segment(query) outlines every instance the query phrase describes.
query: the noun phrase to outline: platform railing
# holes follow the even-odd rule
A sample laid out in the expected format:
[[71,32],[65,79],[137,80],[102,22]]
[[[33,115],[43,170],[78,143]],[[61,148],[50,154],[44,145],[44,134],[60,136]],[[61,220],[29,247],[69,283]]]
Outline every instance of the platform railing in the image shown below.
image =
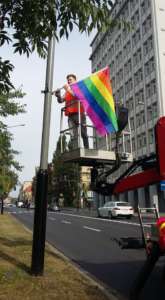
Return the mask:
[[[86,124],[82,125],[86,127],[89,144],[89,149],[97,150],[114,151],[115,153],[116,147],[116,136],[113,132],[113,134],[109,134],[104,137],[100,137],[98,136],[94,127],[89,119],[87,115],[86,116]],[[71,140],[71,130],[73,130],[73,127],[69,128],[67,121],[65,118],[64,114],[65,114],[66,107],[62,107],[61,112],[60,127],[61,153],[64,153],[66,151],[70,151],[69,146],[69,144]],[[122,158],[125,159],[131,155],[132,155],[132,148],[130,120],[128,120],[128,123],[127,128],[122,131],[120,135],[119,142],[119,153]],[[78,129],[78,133],[76,138],[75,136],[75,140],[77,137],[77,146],[75,149],[79,148],[84,148],[83,145],[82,140],[81,129],[80,102],[78,102],[78,125],[77,123]],[[67,146],[68,145],[67,149],[64,149],[63,144],[63,138],[65,136]],[[72,150],[74,150],[74,149],[73,147]],[[70,104],[73,105],[75,104]]]

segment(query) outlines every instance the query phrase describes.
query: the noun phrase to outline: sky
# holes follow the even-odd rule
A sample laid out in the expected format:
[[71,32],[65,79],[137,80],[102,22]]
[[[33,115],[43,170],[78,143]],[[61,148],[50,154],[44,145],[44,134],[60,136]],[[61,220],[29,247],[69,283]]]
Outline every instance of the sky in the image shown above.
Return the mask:
[[[13,135],[12,148],[20,152],[16,157],[16,158],[24,167],[21,173],[19,173],[19,182],[30,181],[35,174],[35,167],[40,165],[41,140],[42,130],[44,96],[41,92],[45,87],[46,61],[38,57],[36,53],[32,54],[28,59],[25,55],[13,54],[13,49],[9,46],[2,47],[1,56],[5,59],[9,59],[15,68],[11,78],[16,88],[22,87],[22,89],[27,95],[19,101],[26,104],[26,113],[6,119],[5,120],[8,126],[13,126],[21,124],[25,124],[25,126],[11,127],[10,130]],[[70,36],[68,40],[62,39],[58,44],[56,41],[54,72],[53,89],[63,86],[66,82],[66,75],[69,73],[73,73],[77,75],[78,79],[83,79],[91,73],[91,63],[89,59],[91,52],[90,44],[94,36],[89,37],[84,34],[80,34],[75,30]],[[57,102],[55,97],[53,95],[52,102],[49,148],[49,156],[48,161],[51,162],[59,135],[60,119],[60,114],[61,106]],[[13,197],[19,192],[17,187],[17,191],[12,193]]]

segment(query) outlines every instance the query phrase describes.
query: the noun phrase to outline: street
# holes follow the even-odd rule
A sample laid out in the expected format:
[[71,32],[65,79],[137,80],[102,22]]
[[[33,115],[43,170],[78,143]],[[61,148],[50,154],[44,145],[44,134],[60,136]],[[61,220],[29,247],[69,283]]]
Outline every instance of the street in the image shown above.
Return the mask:
[[[95,217],[79,215],[78,212],[70,210],[64,210],[61,212],[48,212],[47,217],[47,231],[46,238],[48,242],[54,246],[60,251],[83,269],[89,273],[102,283],[118,293],[123,299],[128,299],[129,291],[134,280],[145,260],[145,253],[144,249],[121,249],[116,240],[123,238],[134,237],[141,238],[141,233],[138,221],[136,218],[128,221],[124,219],[117,220],[101,219]],[[156,266],[141,295],[140,299],[144,300],[148,299],[152,300],[161,299],[165,291],[164,285],[162,279],[162,267],[164,264],[163,256]],[[24,224],[29,228],[32,229],[33,223],[33,210],[29,210],[17,208],[9,208],[10,212]]]

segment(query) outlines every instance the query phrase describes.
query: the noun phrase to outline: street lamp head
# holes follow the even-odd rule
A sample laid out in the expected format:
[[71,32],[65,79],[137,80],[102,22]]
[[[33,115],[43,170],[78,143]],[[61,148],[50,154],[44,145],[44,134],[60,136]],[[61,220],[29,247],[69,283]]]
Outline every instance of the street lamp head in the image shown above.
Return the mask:
[[21,127],[26,125],[24,124],[19,124],[17,125],[7,126],[7,128],[8,128]]

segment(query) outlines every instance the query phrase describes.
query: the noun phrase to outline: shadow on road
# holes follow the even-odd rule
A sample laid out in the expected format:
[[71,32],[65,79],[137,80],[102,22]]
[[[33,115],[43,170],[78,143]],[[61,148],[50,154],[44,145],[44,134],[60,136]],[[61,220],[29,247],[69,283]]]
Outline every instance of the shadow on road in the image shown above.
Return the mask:
[[[109,263],[99,264],[91,263],[84,261],[75,261],[79,266],[96,277],[110,288],[117,291],[119,294],[119,299],[129,299],[129,294],[132,286],[140,270],[143,265],[144,261],[120,262]],[[162,295],[165,295],[165,285],[162,277],[163,265],[162,261],[159,261],[156,266],[146,284],[138,300],[162,300]]]

